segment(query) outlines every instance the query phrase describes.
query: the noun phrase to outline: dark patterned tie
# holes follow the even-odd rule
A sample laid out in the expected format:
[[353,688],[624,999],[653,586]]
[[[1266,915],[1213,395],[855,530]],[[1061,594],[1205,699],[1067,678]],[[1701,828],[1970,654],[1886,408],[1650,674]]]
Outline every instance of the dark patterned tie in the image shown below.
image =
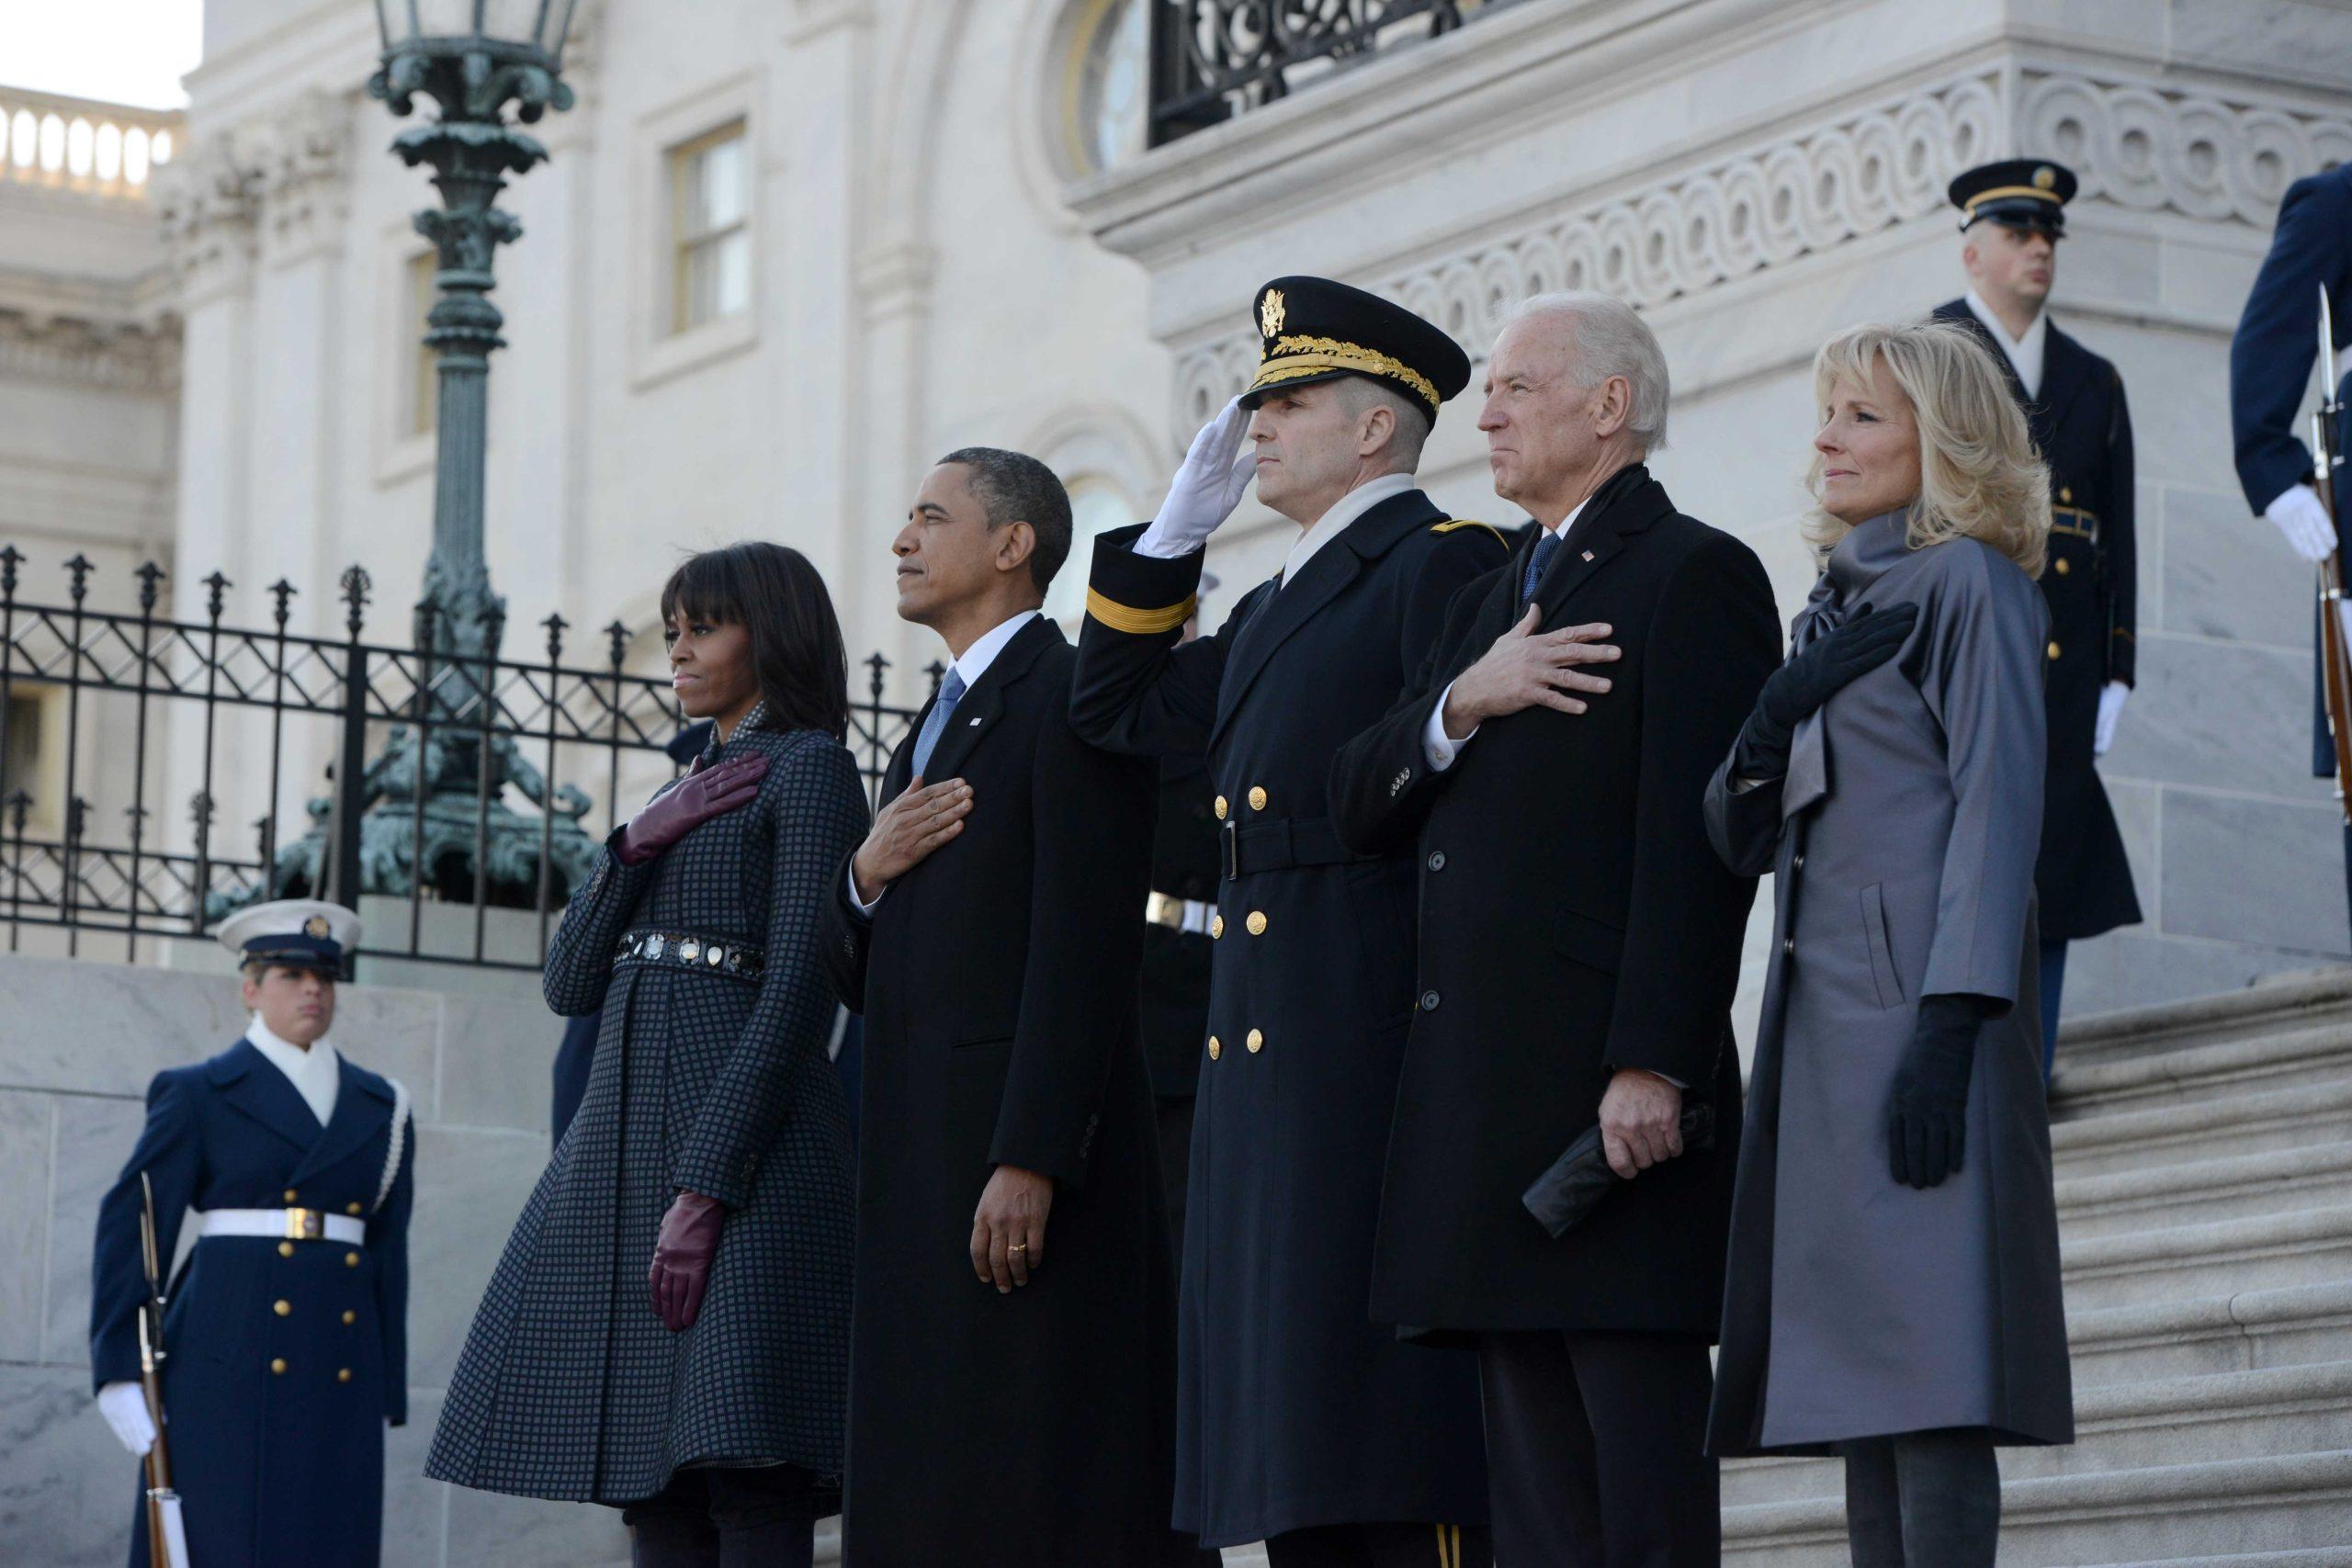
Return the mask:
[[1546,531],[1536,544],[1526,569],[1521,597],[1523,603],[1532,599],[1545,570],[1562,542],[1559,535]]

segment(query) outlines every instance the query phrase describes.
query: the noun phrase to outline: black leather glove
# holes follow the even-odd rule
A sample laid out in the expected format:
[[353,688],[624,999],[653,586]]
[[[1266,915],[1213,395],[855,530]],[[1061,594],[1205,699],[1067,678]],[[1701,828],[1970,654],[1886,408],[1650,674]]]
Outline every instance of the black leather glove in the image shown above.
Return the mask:
[[1780,778],[1786,773],[1794,728],[1844,686],[1894,657],[1917,619],[1918,605],[1907,602],[1881,611],[1864,606],[1774,671],[1766,681],[1740,738],[1739,774],[1755,778]]
[[1962,1167],[1968,1093],[1974,1055],[1984,1021],[2000,1004],[1984,997],[1963,994],[1939,994],[1921,998],[1913,1036],[1894,1076],[1888,1114],[1891,1168],[1894,1181],[1923,1190],[1939,1184]]
[[660,856],[696,827],[756,798],[769,764],[767,756],[754,752],[690,774],[684,782],[646,807],[623,828],[616,856],[624,865],[637,866]]
[[683,1332],[695,1322],[707,1287],[711,1267],[728,1213],[724,1206],[713,1199],[689,1191],[680,1191],[662,1221],[650,1269],[650,1286],[656,1311],[671,1332]]

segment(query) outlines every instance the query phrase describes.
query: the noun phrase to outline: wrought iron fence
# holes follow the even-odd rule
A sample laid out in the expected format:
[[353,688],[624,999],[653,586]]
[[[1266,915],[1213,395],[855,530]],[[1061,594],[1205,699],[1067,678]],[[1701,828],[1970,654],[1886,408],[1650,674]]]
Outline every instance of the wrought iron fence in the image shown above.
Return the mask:
[[[543,961],[555,914],[593,865],[602,837],[621,817],[624,761],[670,763],[664,750],[686,724],[665,679],[628,672],[631,631],[617,620],[604,628],[601,664],[566,663],[569,621],[554,614],[542,622],[544,657],[526,661],[498,656],[504,628],[493,619],[472,642],[491,654],[455,654],[429,604],[417,608],[407,646],[366,640],[372,580],[356,565],[341,576],[342,637],[292,632],[293,584],[274,583],[266,630],[224,623],[229,579],[207,577],[200,620],[159,614],[165,571],[152,562],[138,568],[135,612],[91,608],[92,563],[80,554],[68,562],[62,604],[20,597],[21,552],[0,547],[0,918],[14,953],[29,929],[55,928],[72,954],[87,933],[107,932],[134,962],[142,939],[202,937],[232,910],[263,898],[311,896],[375,900],[359,955],[530,969]],[[892,664],[876,652],[846,737],[872,792],[919,709],[884,701]],[[243,832],[219,822],[226,745],[251,765],[230,771],[263,806]],[[300,802],[298,832],[283,820],[288,760],[326,753],[322,793]],[[166,845],[153,827],[168,790],[192,782],[182,843]],[[90,794],[109,795],[124,826],[109,833]],[[942,666],[921,671],[935,691]],[[510,786],[531,809],[507,804]]]
[[1287,95],[1314,78],[1408,43],[1440,36],[1516,0],[1151,0],[1149,143],[1161,145]]

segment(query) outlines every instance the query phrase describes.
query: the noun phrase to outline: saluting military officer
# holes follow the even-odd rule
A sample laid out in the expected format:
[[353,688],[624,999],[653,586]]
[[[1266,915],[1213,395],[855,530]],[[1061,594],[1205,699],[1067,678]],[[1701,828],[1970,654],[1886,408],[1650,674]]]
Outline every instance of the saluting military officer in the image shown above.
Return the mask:
[[[191,1562],[202,1568],[280,1568],[296,1562],[366,1566],[379,1560],[385,1424],[404,1424],[407,1236],[413,1189],[413,1134],[407,1093],[398,1083],[356,1066],[330,1042],[339,974],[360,929],[352,910],[310,899],[254,905],[221,923],[219,939],[240,956],[243,1000],[254,1014],[244,1036],[211,1059],[158,1073],[148,1089],[146,1126],[121,1176],[101,1202],[96,1228],[90,1345],[99,1407],[127,1449],[143,1456],[155,1436],[141,1391],[138,1310],[149,1298],[140,1228],[145,1190],[153,1190],[157,1258],[167,1267],[189,1210],[198,1240],[168,1292],[162,1402]],[[149,1562],[144,1521],[132,1530],[131,1568]]]
[[2136,558],[2132,433],[2124,389],[2115,367],[2051,322],[2046,310],[2066,207],[2077,189],[2076,175],[2053,161],[2028,158],[1991,163],[1953,179],[1947,194],[1960,212],[1969,291],[1933,313],[1974,330],[1995,349],[2052,478],[2052,525],[2041,585],[2052,616],[2046,656],[2047,749],[2045,805],[2036,876],[2040,909],[2041,1012],[2045,1078],[2053,1058],[2067,944],[2143,919],[2120,836],[2094,762],[2109,750],[2135,675]]
[[[1455,590],[1506,560],[1502,538],[1485,524],[1455,520],[1416,488],[1413,474],[1441,405],[1468,384],[1469,359],[1440,329],[1383,299],[1320,277],[1283,276],[1262,287],[1254,301],[1262,360],[1251,386],[1198,434],[1155,520],[1097,539],[1072,696],[1073,722],[1096,745],[1151,755],[1206,751],[1221,844],[1208,1029],[1199,1076],[1182,1252],[1176,1523],[1212,1548],[1265,1539],[1273,1566],[1480,1562],[1487,1498],[1475,1362],[1465,1351],[1409,1348],[1367,1314],[1383,1164],[1414,995],[1416,863],[1408,846],[1380,857],[1350,853],[1332,824],[1327,784],[1335,751],[1383,715],[1423,664]],[[1208,542],[1255,476],[1260,500],[1300,528],[1281,570],[1243,597],[1216,634],[1181,644]]]

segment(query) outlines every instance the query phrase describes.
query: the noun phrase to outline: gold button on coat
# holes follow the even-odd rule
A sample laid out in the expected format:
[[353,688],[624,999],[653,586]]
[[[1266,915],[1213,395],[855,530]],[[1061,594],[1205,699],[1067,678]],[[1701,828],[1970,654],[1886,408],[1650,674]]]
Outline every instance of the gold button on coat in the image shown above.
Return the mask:
[[2054,660],[2061,657],[2061,647],[2057,641],[2052,639],[2047,646],[2046,652],[2048,660]]
[[356,1251],[348,1251],[345,1256],[345,1261],[347,1267],[357,1267],[360,1261],[360,1254]]
[[1221,1053],[1221,1044],[1216,1035],[1210,1035],[1207,1042],[1207,1052],[1212,1062],[1219,1059]]
[[1251,911],[1248,917],[1246,923],[1250,933],[1254,936],[1264,934],[1268,927],[1268,919],[1263,911]]
[[355,1310],[347,1309],[341,1315],[341,1320],[345,1325],[353,1325],[356,1322],[356,1314]]
[[1224,923],[1221,915],[1213,917],[1210,926],[1209,933],[1214,940],[1221,938],[1224,928]]
[[2062,503],[2071,503],[2072,496],[2071,488],[2062,486],[2059,497]]
[[1257,1054],[1263,1048],[1263,1035],[1260,1030],[1254,1028],[1249,1031],[1245,1043],[1249,1053]]
[[291,1309],[290,1303],[283,1298],[274,1302],[273,1310],[277,1315],[283,1317],[290,1314]]
[[1262,811],[1266,808],[1268,802],[1267,791],[1261,786],[1252,786],[1249,793],[1249,804],[1253,810]]
[[2070,562],[2063,557],[2054,561],[2053,568],[2057,574],[2063,576],[2070,573]]
[[1228,814],[1229,805],[1226,796],[1218,795],[1214,801],[1214,812],[1218,820],[1226,819]]
[[353,1374],[351,1369],[347,1368],[337,1369],[337,1382],[346,1383],[351,1381]]
[[347,1205],[346,1211],[349,1215],[357,1216],[362,1213],[362,1205],[359,1201],[354,1201]]
[[290,1258],[294,1254],[295,1248],[294,1244],[290,1241],[282,1241],[278,1244],[277,1250],[281,1257]]
[[288,1363],[283,1358],[272,1359],[269,1364],[271,1371],[275,1374],[282,1375],[288,1371]]
[[299,1195],[297,1189],[289,1188],[283,1192],[283,1201],[290,1204],[297,1201]]

